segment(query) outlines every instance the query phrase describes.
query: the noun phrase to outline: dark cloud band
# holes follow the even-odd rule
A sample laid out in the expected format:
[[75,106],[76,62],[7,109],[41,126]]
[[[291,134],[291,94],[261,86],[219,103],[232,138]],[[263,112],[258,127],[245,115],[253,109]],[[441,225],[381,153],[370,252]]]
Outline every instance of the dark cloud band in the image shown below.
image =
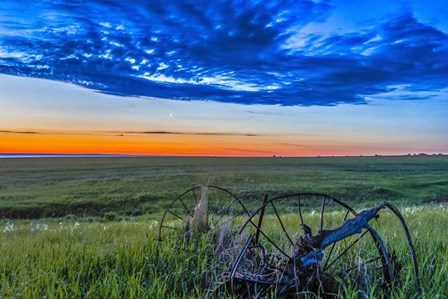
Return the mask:
[[115,131],[93,132],[57,132],[53,131],[49,132],[25,131],[20,131],[0,130],[0,134],[43,134],[60,135],[58,134],[67,135],[102,135],[117,134],[121,136],[128,135],[185,135],[190,136],[194,135],[199,136],[234,136],[251,137],[255,137],[260,136],[259,134],[247,133],[241,133],[219,132],[192,132],[170,131]]
[[169,131],[129,131],[125,132],[120,132],[120,134],[134,134],[155,135],[183,135],[214,136],[235,136],[254,137],[259,136],[258,134],[244,133],[238,133],[216,132],[189,132]]

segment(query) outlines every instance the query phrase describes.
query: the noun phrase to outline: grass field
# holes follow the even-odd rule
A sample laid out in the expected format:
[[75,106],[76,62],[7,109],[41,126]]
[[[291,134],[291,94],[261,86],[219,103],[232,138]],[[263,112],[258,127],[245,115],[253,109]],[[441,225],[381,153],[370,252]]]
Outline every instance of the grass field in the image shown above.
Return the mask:
[[150,213],[157,216],[175,196],[194,185],[207,183],[229,189],[244,199],[262,199],[264,194],[276,195],[302,191],[310,191],[326,193],[335,196],[356,206],[369,206],[386,200],[401,205],[444,202],[448,201],[448,156],[405,156],[399,157],[283,158],[178,158],[166,157],[130,158],[67,158],[37,159],[0,159],[0,215],[4,217],[34,219],[44,217],[58,217],[67,215],[86,216],[99,216],[112,211],[124,216],[133,216]]
[[[0,255],[0,297],[5,298],[202,298],[204,294],[203,288],[216,279],[220,269],[214,264],[211,254],[214,250],[213,245],[204,238],[187,246],[176,240],[157,241],[157,223],[141,216],[129,221],[96,222],[92,223],[72,220],[51,219],[10,221],[2,221],[0,235],[1,240]],[[447,298],[448,294],[448,231],[448,207],[443,205],[403,209],[414,239],[422,277],[422,289],[418,290],[410,278],[404,278],[395,289],[392,298]],[[397,221],[386,218],[384,224],[387,228],[381,237],[393,244],[400,257],[407,256],[408,252],[406,246],[396,245],[397,231]],[[349,287],[346,293],[341,294],[341,298],[361,296]],[[360,298],[373,298],[372,293]]]
[[[163,210],[176,195],[196,184],[210,183],[230,189],[245,199],[261,199],[265,193],[276,195],[292,192],[311,191],[328,193],[341,199],[360,209],[386,200],[398,205],[410,228],[415,244],[422,277],[422,287],[419,291],[407,275],[394,289],[392,298],[448,298],[448,156],[418,156],[412,157],[276,158],[102,158],[6,159],[0,160],[0,210],[3,217],[0,223],[0,298],[200,298],[204,296],[204,289],[210,282],[215,281],[220,270],[213,258],[214,246],[206,236],[186,245],[176,239],[157,241],[158,221]],[[380,236],[395,248],[399,257],[406,257],[409,251],[397,241],[401,233],[396,220],[383,216]],[[360,294],[348,286],[340,298],[374,297],[374,294]],[[289,219],[292,225],[298,225],[297,217]]]

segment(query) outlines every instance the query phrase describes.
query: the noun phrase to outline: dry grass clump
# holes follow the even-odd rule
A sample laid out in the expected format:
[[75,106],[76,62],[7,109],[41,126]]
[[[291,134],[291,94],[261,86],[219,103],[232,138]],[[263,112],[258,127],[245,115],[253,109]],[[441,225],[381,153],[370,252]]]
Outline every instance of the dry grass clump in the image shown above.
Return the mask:
[[209,227],[208,220],[208,214],[209,197],[210,191],[208,187],[206,186],[202,186],[201,188],[201,192],[200,199],[194,210],[194,214],[192,224],[192,231],[195,233],[207,231]]

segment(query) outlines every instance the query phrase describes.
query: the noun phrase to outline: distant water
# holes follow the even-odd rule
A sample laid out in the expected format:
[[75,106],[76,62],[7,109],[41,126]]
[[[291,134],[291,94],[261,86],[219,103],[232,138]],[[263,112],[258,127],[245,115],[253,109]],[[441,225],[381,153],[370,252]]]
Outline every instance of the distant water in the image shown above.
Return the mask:
[[95,158],[102,157],[135,157],[135,155],[118,155],[96,154],[0,154],[0,159],[7,158],[63,158],[67,157],[71,158],[88,157],[97,157]]

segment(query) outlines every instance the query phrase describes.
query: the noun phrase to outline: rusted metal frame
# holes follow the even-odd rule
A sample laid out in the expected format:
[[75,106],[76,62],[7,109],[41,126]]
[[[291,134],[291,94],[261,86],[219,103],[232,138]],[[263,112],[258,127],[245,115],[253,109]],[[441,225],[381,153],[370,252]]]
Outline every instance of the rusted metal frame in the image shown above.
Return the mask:
[[[371,219],[378,217],[378,213],[381,209],[388,208],[399,218],[405,232],[406,236],[413,260],[414,266],[414,271],[418,285],[420,285],[420,277],[414,247],[410,235],[409,230],[402,216],[395,207],[387,203],[362,212],[358,215],[352,208],[336,199],[324,195],[321,211],[321,222],[320,227],[322,232],[323,224],[323,216],[327,198],[329,198],[347,209],[342,225],[337,229],[330,231],[326,231],[320,246],[320,251],[326,247],[331,245],[330,254],[324,266],[324,271],[329,268],[342,256],[362,238],[369,232],[378,250],[379,256],[369,260],[365,263],[371,263],[377,260],[381,259],[383,272],[385,280],[389,283],[391,280],[391,271],[392,267],[389,255],[381,239],[378,234],[368,223]],[[286,231],[273,201],[279,199],[296,196],[299,203],[299,213],[302,225],[304,224],[301,208],[301,195],[311,195],[315,196],[320,193],[302,193],[298,194],[283,196],[271,199],[268,203],[266,197],[262,206],[244,223],[242,230],[250,223],[256,228],[256,235],[261,234],[275,247],[284,255],[290,257],[276,245],[261,229],[261,224],[267,204],[271,204],[281,225],[283,230],[291,242],[290,238]],[[233,278],[253,284],[257,296],[258,293],[257,284],[263,285],[281,287],[280,291],[284,291],[291,287],[295,287],[297,293],[298,287],[296,273],[291,277],[286,268],[282,270],[278,267],[271,265],[264,257],[263,262],[274,270],[281,271],[281,275],[287,282],[280,281],[276,283],[255,280],[244,277],[240,278],[235,278],[233,272]],[[361,233],[363,227],[367,230],[364,232],[337,257],[328,264],[336,243],[356,233]],[[251,220],[260,212],[259,226]],[[319,250],[308,253],[315,256],[315,260],[319,260]],[[350,213],[354,215],[355,219],[346,220]],[[356,266],[345,270],[346,274],[356,268]],[[314,279],[316,272],[313,272],[308,283]],[[294,281],[294,286],[289,284]],[[244,251],[246,253],[247,247]],[[241,258],[238,263],[239,266]]]
[[378,212],[382,207],[380,206],[367,210],[363,211],[356,216],[355,218],[347,220],[343,223],[343,225],[334,230],[326,231],[326,232],[319,247],[322,249],[334,243],[354,234],[363,232],[361,231],[369,221],[375,217]]
[[[268,261],[268,257],[269,255],[266,250],[262,245],[257,244],[253,246],[250,246],[248,250],[250,251],[254,251],[256,249],[261,249],[262,263],[260,267],[263,269],[267,269],[265,268],[269,267],[275,270],[282,271],[284,270],[278,267],[277,267]],[[255,239],[254,242],[255,244]]]
[[250,220],[260,213],[264,206],[268,204],[272,201],[274,201],[290,197],[313,196],[318,196],[325,197],[332,200],[343,207],[355,216],[357,216],[358,215],[355,210],[348,205],[337,199],[328,195],[320,193],[297,193],[293,194],[281,196],[271,199],[262,206],[260,207],[254,212],[252,214],[240,230],[241,233],[247,225],[249,223],[250,223],[256,227],[258,227]]
[[[329,252],[326,260],[323,266],[324,270],[325,269],[329,261],[335,247],[337,243],[333,243],[331,248]],[[350,211],[347,210],[343,218],[342,223],[346,220],[348,216]]]
[[[236,260],[234,265],[230,274],[230,290],[232,295],[238,295],[236,294],[235,293],[235,275],[238,268],[246,252],[249,248],[254,237],[254,234],[251,234],[246,242],[246,243]],[[260,282],[244,278],[238,277],[237,279],[242,281],[254,283],[261,283],[261,280]]]
[[[265,270],[271,268],[272,272],[273,278],[277,275],[288,282],[276,281],[278,282],[269,282],[251,279],[246,277],[235,277],[236,271],[240,264],[242,259],[249,248],[255,248],[250,246],[256,236],[256,244],[258,244],[260,234],[264,236],[281,254],[291,259],[275,242],[273,242],[261,228],[264,215],[267,204],[271,204],[284,233],[292,245],[293,243],[286,230],[275,205],[274,201],[285,198],[297,196],[299,207],[299,214],[302,225],[304,225],[301,203],[301,196],[322,196],[323,200],[320,215],[320,232],[323,228],[325,206],[328,198],[341,206],[347,209],[342,225],[337,229],[330,231],[325,231],[319,246],[320,250],[315,250],[304,256],[313,255],[315,260],[319,261],[322,259],[317,255],[325,248],[331,245],[330,253],[323,267],[323,272],[328,269],[362,238],[369,232],[378,250],[379,256],[369,260],[365,263],[371,263],[381,258],[383,274],[387,283],[392,282],[392,266],[390,258],[382,240],[377,233],[368,223],[371,219],[378,217],[378,212],[382,209],[389,208],[399,219],[405,232],[407,240],[411,253],[417,285],[420,286],[420,275],[416,258],[414,246],[407,226],[403,217],[395,206],[387,203],[365,211],[358,214],[348,205],[336,199],[324,194],[316,193],[300,193],[282,196],[272,199],[268,201],[266,195],[263,201],[263,205],[254,213],[251,216],[244,205],[238,198],[228,191],[217,187],[222,190],[220,197],[216,205],[218,208],[225,191],[234,197],[227,210],[237,201],[243,208],[245,212],[249,215],[249,219],[245,222],[240,232],[250,223],[255,227],[257,233],[251,235],[243,250],[240,254],[232,270],[231,279],[231,284],[236,280],[246,283],[246,287],[258,294],[257,285],[263,285],[269,288],[262,287],[260,292],[264,292],[272,287],[283,287],[278,291],[283,291],[291,287],[295,287],[297,293],[298,288],[297,281],[297,273],[293,273],[292,277],[287,268],[286,263],[284,270],[271,264],[263,253],[262,261],[265,265],[261,267]],[[335,247],[336,243],[356,233],[361,233],[363,227],[367,230],[362,234],[334,259],[329,261]],[[158,232],[160,236],[162,227],[172,229],[179,229],[173,227],[162,225],[167,212],[184,221],[180,216],[170,210],[167,210],[162,217],[162,222]],[[187,211],[188,209],[180,196],[170,204],[169,209],[172,207],[175,201],[179,200]],[[258,226],[254,223],[253,218],[259,213]],[[345,221],[350,213],[354,214],[355,218]],[[346,274],[356,268],[356,266],[345,270]],[[192,191],[196,199],[195,187],[184,193]],[[313,272],[310,279],[314,279],[313,277],[318,273]],[[264,252],[266,248],[259,246]],[[231,218],[238,217],[243,212]],[[232,285],[232,292],[234,292],[234,286]],[[270,276],[269,271],[266,277]],[[290,284],[294,281],[294,285]]]

